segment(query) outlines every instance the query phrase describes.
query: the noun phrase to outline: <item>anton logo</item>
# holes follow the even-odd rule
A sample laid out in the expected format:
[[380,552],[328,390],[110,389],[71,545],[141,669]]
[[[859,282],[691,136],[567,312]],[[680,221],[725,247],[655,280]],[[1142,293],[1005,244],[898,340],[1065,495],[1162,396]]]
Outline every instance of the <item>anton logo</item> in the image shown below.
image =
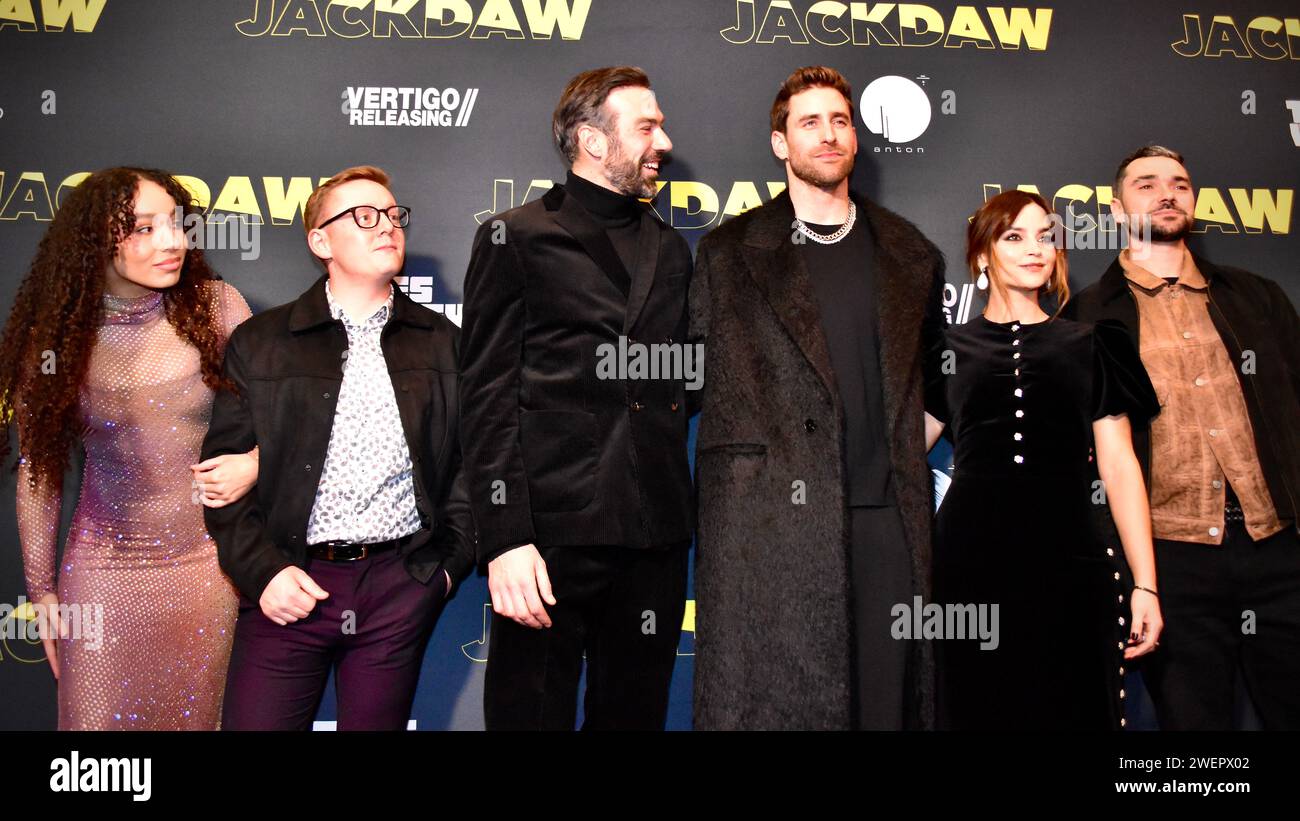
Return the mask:
[[74,32],[93,32],[108,0],[39,0],[40,13],[39,20],[33,0],[0,0],[0,31],[10,27],[27,32],[63,32],[70,26]]
[[151,758],[81,758],[78,750],[73,750],[68,758],[57,757],[51,761],[50,788],[52,792],[123,792],[132,794],[132,801],[148,801],[151,796]]
[[[888,75],[875,79],[863,89],[859,99],[858,111],[864,125],[873,133],[884,139],[885,143],[872,146],[871,151],[876,154],[925,154],[926,146],[915,142],[929,129],[936,112],[925,86],[932,79],[923,74],[910,79],[899,75]],[[938,114],[956,115],[956,91],[944,88],[939,94]]]
[[409,87],[349,87],[342,92],[344,103],[342,108],[351,126],[420,126],[463,127],[468,125],[478,94],[478,88],[469,88],[465,90]]
[[928,96],[922,87],[908,78],[895,75],[888,75],[875,80],[862,91],[859,109],[865,125],[874,133],[884,137],[889,143],[909,143],[920,137],[929,126],[932,115],[932,107]]

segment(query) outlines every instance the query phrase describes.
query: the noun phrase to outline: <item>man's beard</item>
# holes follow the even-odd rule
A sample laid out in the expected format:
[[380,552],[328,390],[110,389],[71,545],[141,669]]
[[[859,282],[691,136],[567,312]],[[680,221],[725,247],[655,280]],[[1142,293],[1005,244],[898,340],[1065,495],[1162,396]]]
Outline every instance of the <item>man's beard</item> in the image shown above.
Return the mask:
[[626,156],[617,137],[613,136],[610,141],[611,150],[604,162],[602,169],[607,181],[617,190],[625,195],[642,198],[652,198],[658,193],[656,182],[645,179],[642,173],[642,163],[662,160],[661,155],[653,151],[635,160]]
[[855,159],[852,155],[848,155],[848,160],[846,164],[839,164],[832,166],[825,166],[813,159],[811,155],[802,155],[792,152],[789,156],[790,168],[797,178],[808,184],[821,189],[830,190],[839,186],[841,182],[851,174]]
[[1139,220],[1136,225],[1131,226],[1130,230],[1136,228],[1140,231],[1145,230],[1147,241],[1170,243],[1182,240],[1188,236],[1194,223],[1194,218],[1171,203],[1161,203],[1156,210],[1173,209],[1178,210],[1182,217],[1181,222],[1172,227],[1165,227],[1158,223],[1154,216],[1154,212],[1143,214],[1134,214],[1129,216],[1130,220]]
[[1152,220],[1149,228],[1151,240],[1159,242],[1175,242],[1183,239],[1189,235],[1194,220],[1189,216],[1183,213],[1183,218],[1177,226],[1171,227],[1165,227]]

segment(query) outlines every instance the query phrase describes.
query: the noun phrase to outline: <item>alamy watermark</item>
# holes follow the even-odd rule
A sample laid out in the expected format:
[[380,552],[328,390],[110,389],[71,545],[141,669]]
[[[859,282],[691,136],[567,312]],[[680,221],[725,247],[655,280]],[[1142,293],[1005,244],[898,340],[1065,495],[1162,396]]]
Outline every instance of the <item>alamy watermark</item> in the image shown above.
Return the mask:
[[[104,607],[102,603],[60,603],[54,607],[59,627],[58,640],[84,640],[88,649],[97,651],[102,648],[104,635]],[[41,641],[40,630],[42,615],[38,612],[40,605],[28,603],[25,596],[19,596],[16,604],[0,603],[0,638],[7,640],[22,639],[33,644]]]
[[1079,213],[1067,208],[1065,217],[1054,212],[1049,215],[1053,244],[1058,248],[1069,250],[1131,250],[1133,259],[1144,259],[1149,256],[1152,233],[1152,221],[1150,215],[1128,215],[1123,219],[1118,219],[1111,213],[1094,214]]
[[[172,231],[184,234],[186,249],[213,250],[230,250],[239,251],[241,260],[255,260],[260,258],[262,224],[238,215],[222,215],[205,218],[202,214],[195,212],[186,213],[183,207],[176,206],[171,225]],[[156,231],[150,236],[156,248],[162,249],[169,246],[169,241],[162,232]]]
[[130,794],[135,802],[149,801],[151,794],[151,758],[110,758],[82,757],[78,750],[72,750],[67,757],[57,757],[51,760],[49,786],[51,792],[121,792]]
[[999,605],[995,603],[989,604],[923,603],[922,597],[914,595],[912,603],[897,603],[890,609],[894,620],[890,632],[894,639],[944,639],[951,640],[980,639],[980,650],[996,650],[1000,643],[999,624]]
[[629,340],[626,336],[620,334],[617,344],[603,343],[597,347],[597,378],[604,380],[623,379],[640,380],[684,380],[686,390],[700,390],[704,379],[704,347],[702,343],[658,342],[648,344]]

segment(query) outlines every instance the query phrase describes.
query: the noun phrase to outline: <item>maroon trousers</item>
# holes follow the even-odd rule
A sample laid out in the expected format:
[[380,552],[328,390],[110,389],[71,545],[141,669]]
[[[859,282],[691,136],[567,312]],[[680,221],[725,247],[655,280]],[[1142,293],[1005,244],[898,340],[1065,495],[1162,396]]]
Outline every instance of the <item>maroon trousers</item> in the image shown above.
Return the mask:
[[330,597],[318,602],[306,618],[281,627],[266,617],[256,602],[241,594],[223,706],[222,729],[307,730],[312,726],[332,665],[335,673],[339,730],[398,730],[407,725],[425,649],[446,595],[446,580],[441,572],[435,574],[426,587],[408,574],[396,549],[350,563],[311,559],[305,570]]

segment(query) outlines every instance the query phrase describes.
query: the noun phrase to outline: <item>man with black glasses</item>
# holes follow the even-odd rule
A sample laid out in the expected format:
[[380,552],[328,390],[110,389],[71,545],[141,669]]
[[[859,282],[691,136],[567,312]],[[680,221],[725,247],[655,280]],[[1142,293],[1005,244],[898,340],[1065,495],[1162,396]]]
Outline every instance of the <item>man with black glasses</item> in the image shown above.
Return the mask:
[[473,569],[474,527],[461,480],[457,393],[457,329],[442,316],[416,304],[391,282],[404,263],[404,231],[411,212],[395,202],[383,171],[366,166],[341,171],[312,194],[303,213],[308,245],[327,273],[294,302],[252,317],[230,337],[224,371],[239,390],[217,395],[202,457],[260,448],[260,471],[255,491],[226,507],[205,509],[207,525],[217,544],[220,564],[242,593],[223,710],[224,729],[309,729],[332,665],[336,676],[339,729],[403,729],[407,724],[424,650],[444,600]]

